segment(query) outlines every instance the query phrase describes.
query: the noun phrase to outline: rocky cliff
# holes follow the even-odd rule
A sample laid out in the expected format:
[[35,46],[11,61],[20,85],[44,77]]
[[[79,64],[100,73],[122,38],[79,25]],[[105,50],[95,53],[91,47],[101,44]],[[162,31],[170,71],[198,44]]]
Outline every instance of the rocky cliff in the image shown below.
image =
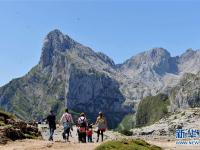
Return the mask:
[[186,73],[188,74],[185,74],[178,84],[173,89],[170,96],[171,108],[172,111],[183,110],[189,108],[191,108],[200,107],[200,73],[194,74],[190,73]]

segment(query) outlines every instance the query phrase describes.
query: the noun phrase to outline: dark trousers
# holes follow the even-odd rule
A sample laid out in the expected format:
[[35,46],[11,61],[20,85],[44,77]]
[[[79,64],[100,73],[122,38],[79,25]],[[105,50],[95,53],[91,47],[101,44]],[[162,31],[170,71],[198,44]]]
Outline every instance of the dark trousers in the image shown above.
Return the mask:
[[92,136],[88,136],[88,142],[92,142]]
[[[64,140],[67,140],[65,139],[69,140],[69,136],[70,128],[64,128],[64,132],[62,134]],[[66,135],[67,133],[67,137]]]
[[101,130],[98,130],[97,133],[97,143],[99,140],[100,133],[101,134],[101,138],[103,142],[103,132],[105,131]]
[[53,136],[55,128],[51,127],[49,127],[50,135],[49,140],[53,140]]
[[79,135],[78,134],[79,139],[79,142],[86,143],[86,132],[80,132],[78,133]]

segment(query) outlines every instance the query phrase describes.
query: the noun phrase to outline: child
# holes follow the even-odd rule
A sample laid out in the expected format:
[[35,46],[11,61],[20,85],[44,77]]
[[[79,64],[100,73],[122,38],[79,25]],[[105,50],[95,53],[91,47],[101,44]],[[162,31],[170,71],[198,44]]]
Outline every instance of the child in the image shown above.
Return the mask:
[[92,124],[88,126],[87,135],[88,139],[89,140],[87,141],[92,143],[92,136],[93,132],[92,128]]

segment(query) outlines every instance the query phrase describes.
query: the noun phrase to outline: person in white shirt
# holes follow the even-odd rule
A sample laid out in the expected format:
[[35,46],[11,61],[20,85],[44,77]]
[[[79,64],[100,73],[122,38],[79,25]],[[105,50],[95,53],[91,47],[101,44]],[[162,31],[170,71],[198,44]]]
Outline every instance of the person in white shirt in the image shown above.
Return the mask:
[[[66,107],[65,112],[62,116],[60,122],[63,126],[64,128],[64,130],[62,134],[64,140],[67,141],[65,140],[69,141],[69,136],[70,130],[72,127],[73,122],[74,124],[72,117],[72,116],[69,112],[67,108]],[[67,137],[66,135],[67,133]]]

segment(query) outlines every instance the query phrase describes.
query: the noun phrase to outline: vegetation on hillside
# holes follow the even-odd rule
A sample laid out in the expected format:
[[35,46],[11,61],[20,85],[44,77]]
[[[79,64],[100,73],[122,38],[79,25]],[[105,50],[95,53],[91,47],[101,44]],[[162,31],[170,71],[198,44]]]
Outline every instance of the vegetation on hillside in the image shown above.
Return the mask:
[[136,126],[140,127],[143,126],[152,124],[159,120],[168,113],[168,108],[167,108],[169,104],[168,96],[167,96],[163,94],[159,94],[155,96],[149,96],[145,98],[139,103],[138,110],[136,116]]
[[130,129],[133,129],[135,126],[135,115],[133,114],[130,114],[126,115],[118,126],[116,130],[120,132],[120,133],[125,135],[130,136],[132,135],[132,132],[130,132]]
[[124,129],[128,130],[132,129],[135,125],[135,115],[133,114],[129,114],[127,115],[126,115],[118,126],[117,130],[124,130]]
[[157,146],[153,145],[151,145],[143,140],[137,139],[133,139],[135,140],[129,140],[113,141],[109,141],[102,144],[95,149],[96,150],[161,150],[161,148]]

